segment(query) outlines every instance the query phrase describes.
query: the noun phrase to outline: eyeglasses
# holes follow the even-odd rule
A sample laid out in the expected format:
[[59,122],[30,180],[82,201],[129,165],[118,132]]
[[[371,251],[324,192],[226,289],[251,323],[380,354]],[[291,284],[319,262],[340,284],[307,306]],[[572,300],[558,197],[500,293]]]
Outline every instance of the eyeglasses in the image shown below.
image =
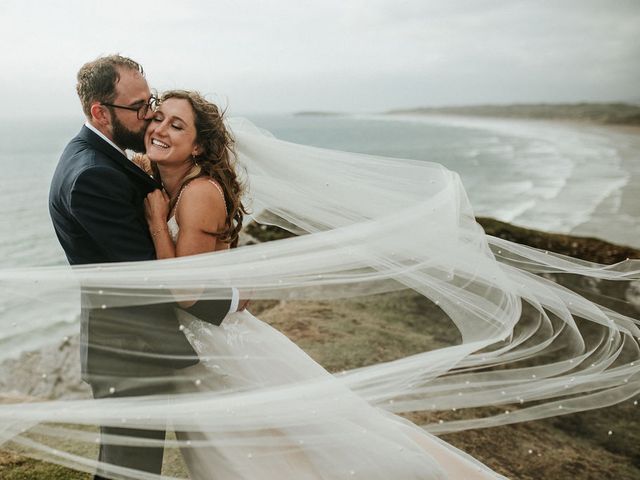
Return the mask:
[[119,108],[128,110],[137,112],[137,118],[141,120],[145,118],[149,110],[155,111],[158,106],[158,98],[154,95],[152,95],[147,102],[139,106],[127,106],[108,103],[101,103],[101,105],[115,108]]

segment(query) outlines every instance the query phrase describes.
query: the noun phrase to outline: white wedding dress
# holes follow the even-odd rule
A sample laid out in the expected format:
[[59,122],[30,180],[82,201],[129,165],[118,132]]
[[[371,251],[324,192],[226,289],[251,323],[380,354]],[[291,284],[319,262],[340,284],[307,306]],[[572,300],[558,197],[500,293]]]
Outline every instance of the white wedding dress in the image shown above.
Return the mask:
[[[276,418],[269,420],[269,406],[264,406],[264,415],[254,431],[224,432],[225,441],[217,441],[216,432],[200,431],[176,434],[183,443],[181,447],[192,480],[261,479],[381,479],[487,479],[504,478],[463,452],[431,435],[407,420],[372,406],[350,390],[279,331],[245,311],[228,314],[219,327],[202,321],[180,309],[179,318],[183,331],[201,359],[200,364],[182,371],[193,378],[193,384],[200,395],[254,390],[291,386],[290,395],[296,395],[295,385],[306,385],[306,394],[299,402],[300,415],[308,418],[306,425],[294,420],[290,429]],[[180,231],[173,216],[168,223],[169,231],[175,243]],[[309,395],[309,383],[317,382],[317,392],[323,400]],[[243,415],[242,406],[230,414]],[[184,393],[193,394],[193,389],[187,389]],[[235,441],[228,442],[235,435]]]

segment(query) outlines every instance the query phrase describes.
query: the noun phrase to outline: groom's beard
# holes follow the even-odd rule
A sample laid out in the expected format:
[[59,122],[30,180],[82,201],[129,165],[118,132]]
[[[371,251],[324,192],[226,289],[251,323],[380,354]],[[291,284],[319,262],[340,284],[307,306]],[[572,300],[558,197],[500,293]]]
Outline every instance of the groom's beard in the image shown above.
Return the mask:
[[115,116],[112,117],[113,135],[113,140],[115,144],[124,150],[128,149],[137,152],[144,153],[145,151],[144,139],[147,125],[141,128],[138,132],[127,129]]

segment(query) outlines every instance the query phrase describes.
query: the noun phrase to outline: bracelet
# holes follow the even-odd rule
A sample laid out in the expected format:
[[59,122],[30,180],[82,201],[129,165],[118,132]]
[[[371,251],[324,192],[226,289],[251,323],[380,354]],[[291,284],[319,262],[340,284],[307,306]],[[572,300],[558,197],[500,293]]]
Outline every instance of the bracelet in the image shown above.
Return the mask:
[[154,230],[150,230],[151,236],[154,238],[162,232],[164,231],[168,231],[166,227],[160,227]]

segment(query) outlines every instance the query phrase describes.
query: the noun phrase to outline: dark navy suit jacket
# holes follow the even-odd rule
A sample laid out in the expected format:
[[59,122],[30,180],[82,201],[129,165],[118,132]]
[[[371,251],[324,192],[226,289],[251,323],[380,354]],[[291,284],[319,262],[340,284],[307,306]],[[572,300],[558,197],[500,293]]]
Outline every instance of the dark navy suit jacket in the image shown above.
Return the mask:
[[[160,185],[115,148],[84,125],[78,135],[72,139],[63,152],[51,182],[49,208],[55,231],[71,265],[116,262],[154,260],[155,253],[144,215],[144,197]],[[167,374],[171,369],[185,367],[197,363],[197,356],[181,331],[176,316],[176,309],[180,308],[175,302],[123,307],[108,304],[115,298],[109,295],[110,291],[102,288],[102,293],[85,291],[82,298],[81,343],[83,378],[91,383],[93,378],[108,377],[144,377]],[[218,325],[229,310],[230,300],[199,301],[187,310],[202,319]]]

